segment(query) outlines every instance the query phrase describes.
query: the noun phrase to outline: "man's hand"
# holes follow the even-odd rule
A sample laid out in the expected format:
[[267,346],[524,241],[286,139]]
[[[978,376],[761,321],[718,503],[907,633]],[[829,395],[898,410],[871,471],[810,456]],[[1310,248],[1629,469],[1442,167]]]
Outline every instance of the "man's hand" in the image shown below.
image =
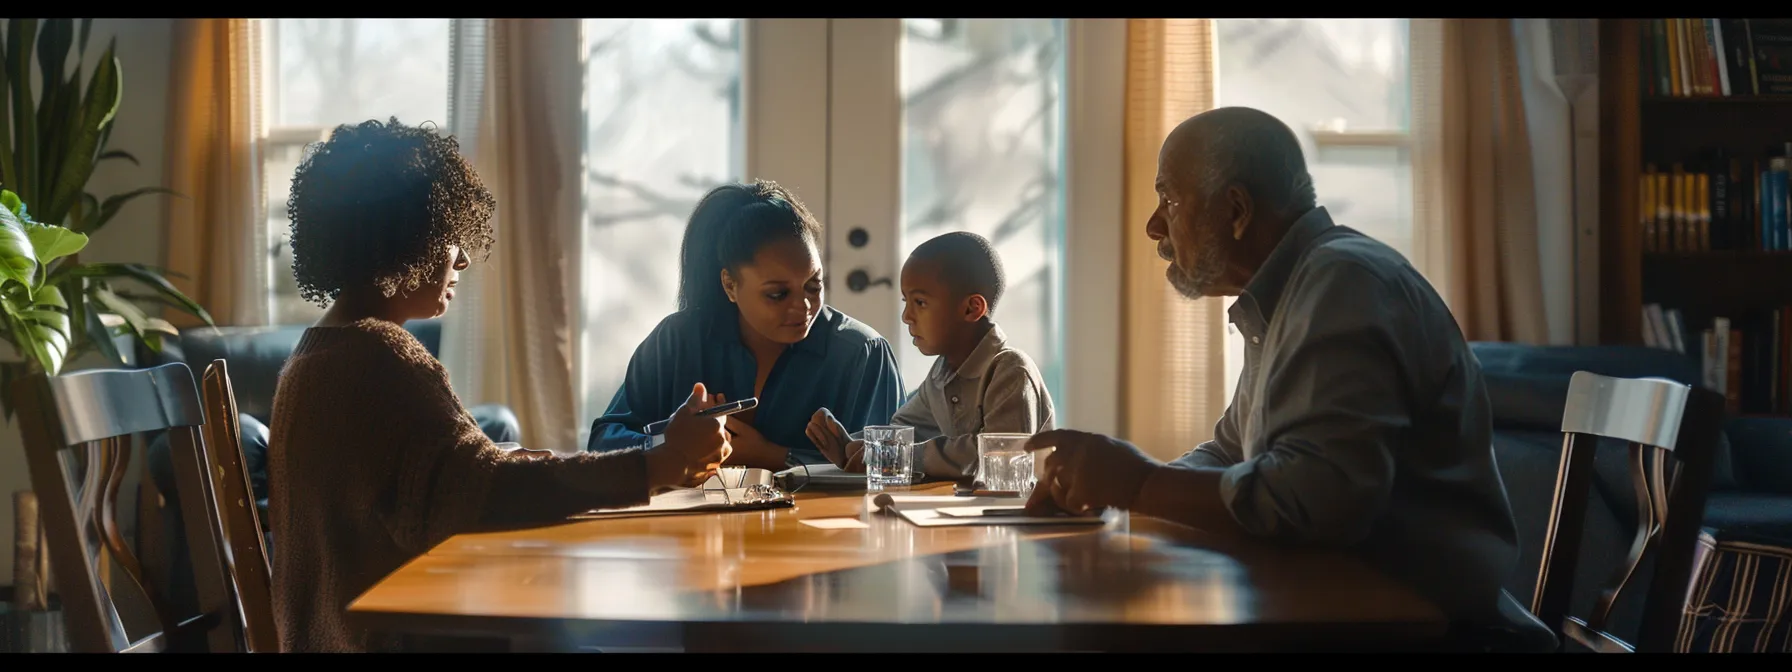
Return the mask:
[[850,456],[848,446],[851,442],[849,432],[825,407],[814,412],[805,430],[806,436],[827,459],[836,466],[844,468]]
[[1110,507],[1128,509],[1152,473],[1164,466],[1131,444],[1103,435],[1071,430],[1053,430],[1034,435],[1024,447],[1029,451],[1052,450],[1044,457],[1044,468],[1025,508],[1034,515],[1050,515],[1059,511],[1082,514]]
[[694,486],[708,479],[730,455],[730,445],[720,419],[696,417],[695,412],[714,406],[717,401],[708,394],[702,383],[696,383],[688,399],[673,415],[665,433],[665,442],[647,451],[649,485],[651,489],[674,486]]
[[730,436],[729,441],[733,448],[732,458],[737,466],[758,467],[776,472],[785,468],[788,449],[771,442],[751,425],[735,416],[727,416],[725,427]]

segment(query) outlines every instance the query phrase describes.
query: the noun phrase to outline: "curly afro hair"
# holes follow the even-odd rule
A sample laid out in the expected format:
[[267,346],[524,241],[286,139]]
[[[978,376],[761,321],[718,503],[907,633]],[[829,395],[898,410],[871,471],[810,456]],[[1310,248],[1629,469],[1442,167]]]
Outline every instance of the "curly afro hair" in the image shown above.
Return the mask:
[[455,138],[438,134],[434,128],[404,126],[395,117],[385,124],[373,119],[356,125],[338,125],[327,142],[311,145],[294,174],[288,201],[294,274],[301,296],[324,307],[348,290],[376,287],[387,297],[416,289],[438,272],[448,246],[458,246],[473,260],[484,261],[494,241],[490,219],[497,203],[460,151]]

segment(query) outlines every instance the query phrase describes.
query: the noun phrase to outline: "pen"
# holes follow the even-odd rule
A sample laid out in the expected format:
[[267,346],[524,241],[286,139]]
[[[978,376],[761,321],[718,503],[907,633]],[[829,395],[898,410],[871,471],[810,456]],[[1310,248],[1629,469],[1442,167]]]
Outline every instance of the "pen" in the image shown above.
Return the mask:
[[[757,408],[757,398],[749,398],[723,404],[699,411],[694,414],[698,417],[712,417],[725,416]],[[643,433],[649,435],[658,435],[663,433],[670,423],[669,419],[654,422],[646,426]]]

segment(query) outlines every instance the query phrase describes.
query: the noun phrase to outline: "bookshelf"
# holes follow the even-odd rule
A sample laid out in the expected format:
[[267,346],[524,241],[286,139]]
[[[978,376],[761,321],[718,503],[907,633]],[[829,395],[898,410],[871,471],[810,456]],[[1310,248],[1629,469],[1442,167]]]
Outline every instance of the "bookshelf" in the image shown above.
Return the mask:
[[[1783,415],[1792,413],[1792,224],[1787,223],[1792,201],[1775,172],[1774,156],[1792,157],[1792,84],[1768,85],[1766,56],[1781,50],[1792,62],[1792,22],[1755,19],[1680,19],[1601,19],[1600,24],[1600,223],[1601,343],[1646,345],[1645,305],[1678,311],[1682,342],[1690,357],[1705,358],[1702,332],[1724,317],[1746,347],[1725,354],[1726,378],[1746,380],[1742,402],[1731,383],[1732,412]],[[1753,72],[1746,61],[1758,55]]]

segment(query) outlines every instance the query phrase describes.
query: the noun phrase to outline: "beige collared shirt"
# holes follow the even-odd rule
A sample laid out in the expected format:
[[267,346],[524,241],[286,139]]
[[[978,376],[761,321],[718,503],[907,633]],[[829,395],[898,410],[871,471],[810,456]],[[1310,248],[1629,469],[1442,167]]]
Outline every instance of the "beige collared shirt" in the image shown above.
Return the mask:
[[977,433],[1033,433],[1052,429],[1055,417],[1052,402],[1040,371],[1028,354],[1008,346],[1002,328],[993,325],[957,372],[948,369],[945,357],[939,357],[916,393],[897,410],[890,424],[914,427],[916,468],[931,478],[954,480],[975,473],[977,461]]

